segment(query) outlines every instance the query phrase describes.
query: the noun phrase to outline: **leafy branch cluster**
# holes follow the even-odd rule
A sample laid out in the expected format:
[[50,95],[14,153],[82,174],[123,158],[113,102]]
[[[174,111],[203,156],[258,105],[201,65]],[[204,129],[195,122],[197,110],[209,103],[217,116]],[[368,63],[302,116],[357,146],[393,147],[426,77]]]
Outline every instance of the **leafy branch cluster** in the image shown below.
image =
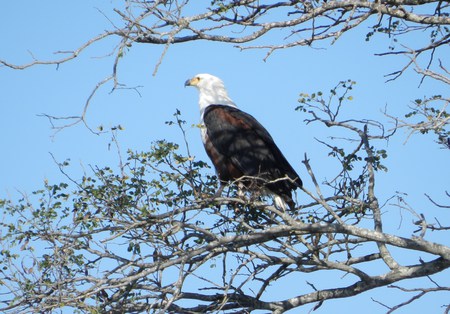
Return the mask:
[[[67,309],[85,313],[155,312],[200,313],[215,312],[248,313],[254,310],[264,310],[279,313],[307,304],[314,304],[317,309],[327,300],[352,296],[374,288],[393,284],[403,279],[429,276],[450,268],[450,247],[427,240],[427,230],[432,230],[424,215],[417,214],[418,237],[402,237],[386,233],[383,226],[382,208],[375,193],[375,185],[378,171],[384,170],[380,160],[387,157],[385,150],[374,147],[376,143],[393,135],[384,133],[382,126],[369,120],[339,120],[338,112],[351,97],[349,93],[355,83],[348,81],[338,84],[326,98],[322,92],[304,98],[299,107],[310,123],[319,123],[336,131],[342,129],[350,135],[338,145],[335,139],[323,143],[336,163],[336,176],[319,183],[312,164],[305,155],[304,164],[308,178],[301,194],[301,201],[296,212],[282,212],[265,199],[239,198],[233,186],[216,196],[217,180],[205,163],[181,152],[179,145],[165,141],[156,141],[148,152],[129,152],[117,171],[108,167],[92,168],[92,173],[77,180],[67,177],[68,182],[57,184],[46,183],[43,189],[16,202],[1,200],[2,212],[0,246],[0,311],[7,313],[31,313]],[[315,274],[326,270],[333,280],[298,283],[298,288],[282,295],[275,292],[282,289],[283,279],[298,278],[298,274]],[[432,280],[429,288],[421,287],[420,294],[392,307],[392,311],[407,305],[425,294],[450,289]],[[392,250],[404,250],[418,253],[409,262],[400,264],[391,254]],[[184,123],[177,111],[173,124],[183,129]],[[433,232],[449,232],[447,226],[438,226]],[[64,162],[59,165],[63,174],[69,163]],[[367,270],[371,264],[377,264],[376,272]]]
[[[432,131],[437,137],[437,142],[446,148],[450,148],[450,131],[449,127],[450,123],[450,114],[447,109],[450,102],[450,99],[444,97],[440,95],[433,96],[422,99],[416,99],[411,107],[411,111],[404,116],[410,121],[401,121],[401,127],[406,127],[410,129],[409,138],[412,134],[417,133],[426,134]],[[410,122],[414,117],[417,121]]]

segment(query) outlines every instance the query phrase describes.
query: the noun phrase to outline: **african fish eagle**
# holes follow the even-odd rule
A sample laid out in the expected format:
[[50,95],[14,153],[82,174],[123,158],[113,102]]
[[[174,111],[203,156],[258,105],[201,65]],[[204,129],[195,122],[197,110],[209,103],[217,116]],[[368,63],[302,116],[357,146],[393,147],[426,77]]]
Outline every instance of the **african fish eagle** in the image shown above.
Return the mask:
[[199,102],[202,127],[201,131],[202,139],[206,152],[213,163],[221,183],[221,189],[228,181],[236,181],[251,191],[257,191],[274,194],[275,205],[285,211],[287,203],[290,209],[295,209],[295,204],[292,198],[292,191],[303,186],[299,176],[286,159],[268,132],[253,116],[240,110],[230,98],[221,79],[209,74],[198,74],[193,78],[186,81],[184,86],[195,86],[199,91]]

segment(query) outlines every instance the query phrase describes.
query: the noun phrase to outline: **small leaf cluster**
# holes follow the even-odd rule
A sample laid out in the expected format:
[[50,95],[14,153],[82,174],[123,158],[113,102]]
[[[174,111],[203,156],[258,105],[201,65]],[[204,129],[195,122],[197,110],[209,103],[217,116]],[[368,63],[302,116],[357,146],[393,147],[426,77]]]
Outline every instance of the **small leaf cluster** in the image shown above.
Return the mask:
[[405,118],[415,122],[410,124],[410,128],[423,134],[427,134],[432,131],[437,137],[437,142],[447,148],[450,148],[450,114],[446,109],[450,101],[444,98],[440,95],[434,95],[434,96],[422,99],[417,99],[413,102],[412,111],[405,114]]
[[318,112],[326,113],[327,118],[334,122],[339,113],[341,108],[345,101],[352,101],[354,97],[348,94],[353,90],[353,88],[356,82],[350,79],[341,81],[334,87],[330,89],[329,94],[327,98],[324,97],[324,93],[320,91],[309,94],[310,93],[300,93],[300,97],[297,101],[301,104],[295,108],[295,110],[307,113]]
[[384,34],[394,37],[392,39],[392,43],[389,48],[390,50],[394,50],[395,48],[394,44],[398,42],[396,35],[400,34],[405,27],[402,27],[401,20],[396,19],[392,18],[389,18],[386,23],[387,24],[381,24],[386,22],[382,20],[380,20],[380,22],[372,26],[372,31],[368,32],[365,39],[366,41],[370,41],[370,40],[375,33]]

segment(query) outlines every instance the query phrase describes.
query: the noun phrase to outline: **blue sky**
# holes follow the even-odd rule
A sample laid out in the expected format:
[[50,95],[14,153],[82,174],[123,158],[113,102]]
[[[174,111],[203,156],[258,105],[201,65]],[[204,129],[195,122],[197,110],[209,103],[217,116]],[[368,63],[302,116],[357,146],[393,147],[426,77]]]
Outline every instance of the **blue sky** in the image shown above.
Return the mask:
[[[313,138],[326,139],[332,135],[332,130],[304,124],[302,115],[294,110],[300,92],[328,91],[341,80],[351,79],[357,82],[347,114],[353,117],[387,120],[381,112],[385,107],[392,116],[404,116],[412,99],[448,92],[448,86],[427,80],[419,87],[419,77],[410,69],[398,80],[387,83],[385,75],[402,67],[406,60],[402,57],[376,57],[373,53],[386,51],[388,43],[385,38],[375,37],[369,42],[364,41],[367,27],[345,35],[332,46],[318,42],[316,49],[303,47],[275,52],[267,61],[263,61],[266,52],[254,50],[242,51],[224,44],[203,42],[189,43],[171,47],[156,75],[152,75],[164,47],[145,45],[135,45],[126,54],[119,66],[119,80],[131,87],[140,86],[139,93],[133,90],[120,90],[110,93],[111,84],[102,89],[92,101],[87,114],[87,121],[92,128],[102,125],[107,128],[120,124],[125,128],[118,134],[121,149],[146,150],[154,140],[164,139],[182,143],[181,132],[165,124],[178,108],[189,125],[197,123],[199,118],[196,89],[184,88],[184,81],[198,73],[210,73],[223,78],[231,97],[239,107],[255,116],[270,132],[288,159],[303,178],[308,177],[301,161],[306,152],[319,179],[330,178],[335,171],[327,156],[328,152]],[[78,178],[92,166],[118,165],[117,151],[110,146],[111,135],[93,135],[82,124],[66,129],[53,136],[48,119],[37,116],[43,113],[58,116],[77,115],[81,113],[84,103],[96,84],[112,72],[112,58],[105,57],[117,42],[109,40],[91,47],[74,61],[58,66],[38,66],[22,71],[0,68],[0,144],[2,151],[0,158],[0,197],[16,199],[22,193],[28,193],[42,187],[43,181],[58,182],[64,179],[50,154],[60,161],[71,159],[70,174]],[[98,10],[105,12],[111,19],[116,19],[111,9],[118,1],[41,1],[37,2],[10,1],[0,4],[0,28],[2,32],[1,59],[20,64],[32,61],[31,52],[37,59],[53,59],[55,51],[74,49],[87,40],[110,27],[110,23]],[[430,206],[423,193],[427,193],[438,201],[445,202],[444,191],[449,189],[448,150],[441,149],[430,136],[414,136],[404,145],[407,133],[401,132],[387,144],[379,143],[379,147],[389,150],[389,158],[386,163],[389,171],[379,176],[378,191],[384,201],[398,191],[408,194],[410,204],[431,218],[441,213]],[[333,304],[346,304],[348,314],[359,312],[368,304],[375,309],[372,313],[381,313],[384,309],[370,301],[370,297],[386,298],[386,290],[380,290],[379,294],[370,292],[356,297],[354,312],[348,307],[349,301],[332,301],[324,305],[323,314],[332,309]],[[198,129],[188,127],[187,134],[192,154],[201,159],[206,160]],[[393,219],[387,228],[395,234],[403,218],[391,206],[387,215]],[[422,312],[423,308],[409,307],[407,313]],[[442,301],[437,294],[428,298],[432,303]],[[431,235],[431,239],[444,243],[449,241]],[[305,179],[305,186],[311,186],[310,179]]]

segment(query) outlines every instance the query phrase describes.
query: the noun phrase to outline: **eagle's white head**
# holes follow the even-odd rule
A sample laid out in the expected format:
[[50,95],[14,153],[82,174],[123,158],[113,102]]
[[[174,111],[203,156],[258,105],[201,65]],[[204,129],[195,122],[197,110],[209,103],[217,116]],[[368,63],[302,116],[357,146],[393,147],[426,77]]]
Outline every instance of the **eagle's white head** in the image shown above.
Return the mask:
[[199,91],[199,103],[201,116],[203,116],[203,113],[206,107],[210,105],[225,105],[229,106],[236,107],[236,106],[229,96],[222,80],[212,75],[208,74],[199,74],[190,79],[185,82],[185,86],[192,86],[196,87]]

